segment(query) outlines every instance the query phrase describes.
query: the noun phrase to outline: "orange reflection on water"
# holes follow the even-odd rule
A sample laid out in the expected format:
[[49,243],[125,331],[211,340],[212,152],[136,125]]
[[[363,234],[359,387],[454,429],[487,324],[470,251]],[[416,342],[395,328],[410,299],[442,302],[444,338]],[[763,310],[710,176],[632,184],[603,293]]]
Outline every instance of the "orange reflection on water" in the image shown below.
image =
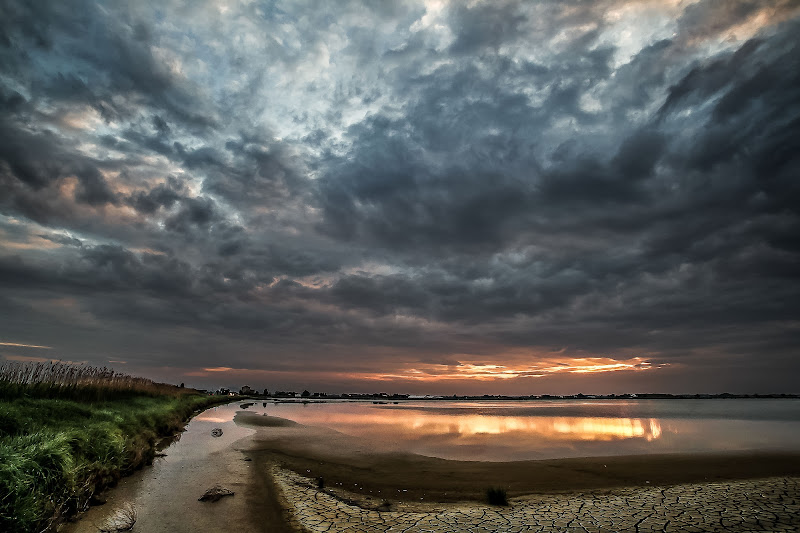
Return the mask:
[[659,422],[655,419],[648,420],[624,418],[570,418],[566,419],[554,419],[553,429],[557,432],[567,435],[572,439],[589,440],[610,440],[632,438],[644,438],[649,441],[656,439],[661,435],[661,428]]
[[195,416],[195,420],[220,423],[228,422],[232,420],[232,417],[227,418],[223,417],[208,416],[204,415],[200,415],[196,417]]
[[660,437],[661,431],[658,420],[647,420],[624,418],[542,417],[514,417],[473,415],[459,416],[454,420],[448,415],[427,415],[407,422],[403,425],[418,433],[436,434],[449,433],[456,433],[463,436],[476,435],[499,435],[511,433],[538,437],[548,440],[581,440],[585,441],[642,438],[650,440]]
[[534,438],[545,441],[606,441],[626,439],[644,439],[650,441],[661,437],[660,421],[654,419],[578,417],[502,416],[490,416],[478,414],[451,414],[405,410],[372,410],[368,412],[337,412],[309,410],[293,413],[292,419],[305,424],[327,426],[352,435],[393,438],[403,437],[416,439],[435,436],[468,437],[486,435],[507,436],[515,438]]

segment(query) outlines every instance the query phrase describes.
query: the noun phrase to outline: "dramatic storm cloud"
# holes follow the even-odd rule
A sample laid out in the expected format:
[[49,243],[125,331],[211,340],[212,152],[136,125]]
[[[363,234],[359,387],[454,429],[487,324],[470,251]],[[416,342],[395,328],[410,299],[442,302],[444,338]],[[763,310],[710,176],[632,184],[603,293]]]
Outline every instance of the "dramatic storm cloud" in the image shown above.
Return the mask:
[[338,391],[509,393],[644,392],[798,392],[800,329],[800,3],[793,0],[621,0],[320,2],[233,0],[130,2],[0,0],[0,357],[84,361],[165,380],[201,386],[232,385]]

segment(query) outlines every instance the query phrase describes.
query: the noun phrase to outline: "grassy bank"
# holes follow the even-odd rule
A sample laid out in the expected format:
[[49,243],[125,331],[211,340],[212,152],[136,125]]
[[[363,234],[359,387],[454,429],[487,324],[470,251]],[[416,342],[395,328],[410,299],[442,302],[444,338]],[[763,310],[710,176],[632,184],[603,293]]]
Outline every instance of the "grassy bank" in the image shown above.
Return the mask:
[[194,411],[228,399],[201,395],[191,390],[123,376],[104,369],[82,367],[83,371],[67,365],[47,365],[0,367],[0,532],[19,533],[46,531],[65,517],[84,508],[94,493],[113,484],[122,476],[152,461],[158,438],[176,433]]

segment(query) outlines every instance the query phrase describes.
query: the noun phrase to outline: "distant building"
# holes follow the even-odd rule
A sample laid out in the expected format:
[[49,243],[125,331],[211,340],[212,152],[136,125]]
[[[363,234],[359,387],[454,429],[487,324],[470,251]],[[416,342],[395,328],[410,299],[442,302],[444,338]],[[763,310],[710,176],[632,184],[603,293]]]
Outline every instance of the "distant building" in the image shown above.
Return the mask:
[[255,394],[255,390],[254,390],[250,387],[246,385],[242,387],[241,388],[239,392],[240,395],[250,395]]

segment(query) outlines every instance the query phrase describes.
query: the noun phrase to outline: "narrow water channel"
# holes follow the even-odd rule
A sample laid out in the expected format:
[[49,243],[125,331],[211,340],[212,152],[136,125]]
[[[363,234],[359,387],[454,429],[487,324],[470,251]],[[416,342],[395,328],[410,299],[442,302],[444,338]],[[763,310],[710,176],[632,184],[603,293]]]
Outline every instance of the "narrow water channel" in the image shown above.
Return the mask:
[[[107,503],[90,509],[79,521],[63,526],[61,531],[67,533],[97,533],[115,511],[126,504],[132,504],[136,510],[136,523],[133,531],[152,533],[173,533],[205,531],[269,531],[261,526],[253,527],[251,523],[256,517],[252,507],[261,505],[264,496],[253,481],[260,476],[253,475],[254,462],[248,461],[246,451],[249,438],[255,431],[236,425],[232,420],[236,411],[241,410],[239,402],[211,408],[194,417],[180,437],[163,451],[165,456],[156,458],[153,464],[120,481],[118,486],[106,493]],[[197,501],[205,490],[217,484],[234,491],[236,495],[211,503]],[[214,437],[211,433],[216,427],[222,430],[222,436]]]

